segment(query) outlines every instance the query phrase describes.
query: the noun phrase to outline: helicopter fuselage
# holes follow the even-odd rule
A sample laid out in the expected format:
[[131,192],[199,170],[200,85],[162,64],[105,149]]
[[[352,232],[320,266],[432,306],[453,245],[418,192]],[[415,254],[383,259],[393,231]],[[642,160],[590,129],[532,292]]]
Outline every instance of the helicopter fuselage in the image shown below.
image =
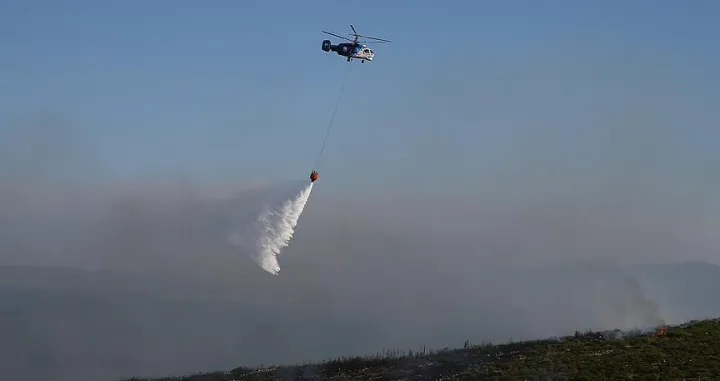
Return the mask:
[[347,61],[354,59],[359,59],[363,61],[372,61],[374,57],[374,52],[364,44],[354,43],[341,43],[333,46],[330,40],[324,40],[322,46],[322,50],[328,52],[333,51],[342,56],[347,57]]

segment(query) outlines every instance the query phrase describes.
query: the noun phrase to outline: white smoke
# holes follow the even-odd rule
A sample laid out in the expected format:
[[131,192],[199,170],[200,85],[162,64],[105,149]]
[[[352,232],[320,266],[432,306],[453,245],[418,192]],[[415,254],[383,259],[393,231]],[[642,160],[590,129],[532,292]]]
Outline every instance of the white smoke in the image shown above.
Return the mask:
[[231,243],[243,248],[253,260],[264,270],[274,275],[278,274],[280,268],[277,257],[288,244],[294,233],[295,228],[312,191],[313,183],[305,185],[291,197],[282,199],[278,202],[265,205],[255,220],[230,235],[229,239]]

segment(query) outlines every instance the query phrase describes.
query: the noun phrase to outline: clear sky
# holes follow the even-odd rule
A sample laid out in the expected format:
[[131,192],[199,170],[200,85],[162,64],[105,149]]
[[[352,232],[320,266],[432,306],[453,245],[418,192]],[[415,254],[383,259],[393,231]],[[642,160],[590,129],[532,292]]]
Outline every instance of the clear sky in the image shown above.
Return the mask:
[[[432,174],[442,170],[444,178],[464,187],[487,186],[487,182],[471,180],[499,176],[526,178],[559,170],[556,163],[574,162],[585,173],[599,170],[588,163],[602,161],[629,136],[636,139],[630,146],[672,135],[674,151],[659,156],[679,158],[691,166],[718,164],[718,22],[719,3],[712,1],[550,1],[365,1],[360,3],[269,1],[27,1],[0,1],[0,113],[6,126],[22,124],[40,114],[58,118],[74,128],[72,151],[107,178],[166,179],[183,176],[212,181],[263,181],[305,177],[314,162],[347,66],[343,58],[321,51],[322,30],[348,34],[350,22],[363,34],[389,39],[394,43],[375,45],[376,61],[363,64],[355,62],[320,169],[329,189],[343,185],[346,190],[369,176],[388,185],[420,191]],[[637,108],[645,126],[628,133],[623,108]],[[527,163],[550,158],[541,171],[528,169]]]

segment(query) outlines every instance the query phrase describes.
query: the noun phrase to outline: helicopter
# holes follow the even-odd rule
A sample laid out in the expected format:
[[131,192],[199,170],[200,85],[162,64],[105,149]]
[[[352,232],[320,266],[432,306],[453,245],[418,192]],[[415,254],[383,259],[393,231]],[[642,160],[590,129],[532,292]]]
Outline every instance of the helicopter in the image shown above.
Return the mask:
[[367,47],[368,41],[358,42],[358,37],[362,37],[366,39],[374,40],[373,43],[377,43],[392,42],[388,40],[378,38],[359,35],[352,24],[349,25],[354,32],[348,36],[354,36],[353,40],[336,34],[325,31],[322,32],[351,42],[344,42],[333,46],[330,40],[324,40],[322,43],[322,50],[326,52],[334,51],[341,56],[347,57],[347,62],[349,62],[353,59],[360,59],[362,63],[373,60],[374,54],[373,50]]

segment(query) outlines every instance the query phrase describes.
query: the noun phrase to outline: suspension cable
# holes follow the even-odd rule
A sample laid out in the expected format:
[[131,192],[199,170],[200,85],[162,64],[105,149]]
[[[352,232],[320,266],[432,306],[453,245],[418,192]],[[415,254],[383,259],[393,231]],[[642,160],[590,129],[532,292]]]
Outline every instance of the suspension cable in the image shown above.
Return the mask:
[[344,80],[343,80],[340,91],[336,100],[330,120],[326,130],[321,149],[317,158],[315,165],[315,170],[319,166],[326,144],[329,134],[331,128],[333,124],[336,113],[342,96],[344,92],[349,75],[351,65],[353,60],[351,60],[348,64]]

